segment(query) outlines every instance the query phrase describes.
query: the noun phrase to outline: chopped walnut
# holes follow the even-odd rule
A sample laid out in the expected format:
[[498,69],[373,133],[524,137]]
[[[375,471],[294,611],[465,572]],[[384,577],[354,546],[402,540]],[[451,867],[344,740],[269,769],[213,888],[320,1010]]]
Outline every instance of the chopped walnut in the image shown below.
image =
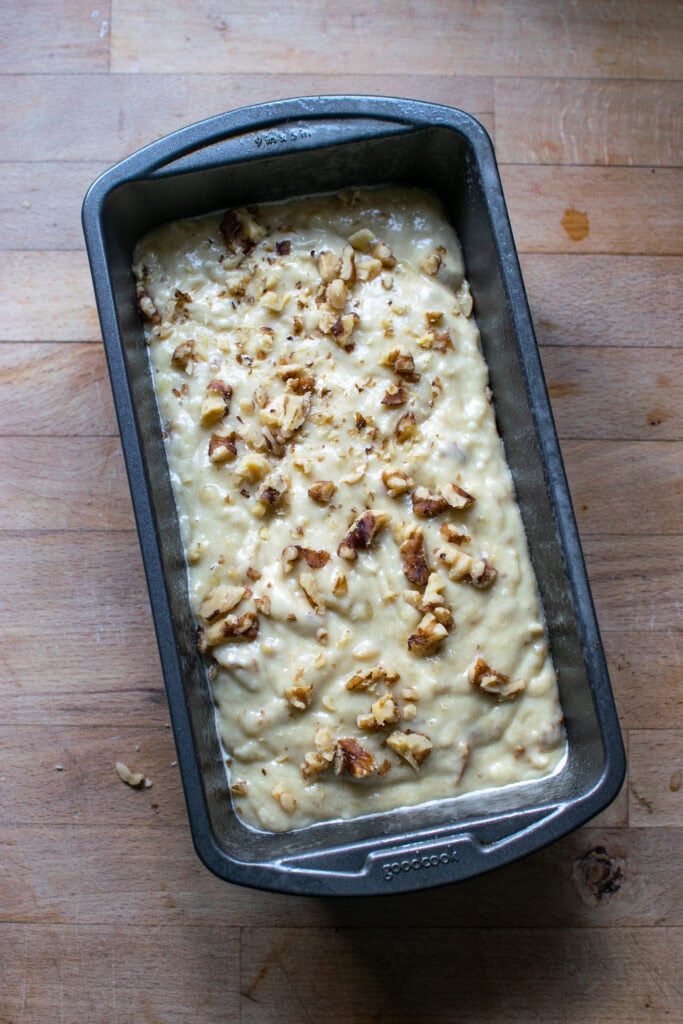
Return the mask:
[[372,754],[366,750],[354,738],[339,738],[336,744],[333,764],[335,775],[339,775],[346,772],[354,778],[363,778],[377,771],[377,765]]
[[202,404],[200,415],[200,424],[203,426],[208,426],[216,422],[225,416],[227,409],[225,401],[221,395],[213,393],[207,395]]
[[140,311],[144,317],[154,324],[161,324],[161,316],[149,294],[143,289],[138,289],[138,306]]
[[264,509],[272,509],[282,504],[290,488],[290,482],[288,478],[279,473],[275,473],[265,479],[262,484],[257,494],[257,499],[264,507]]
[[287,441],[303,424],[309,411],[310,399],[308,395],[299,396],[287,393],[276,398],[260,411],[260,419],[263,424],[277,430],[277,435]]
[[455,620],[450,610],[444,606],[436,605],[431,608],[436,620],[450,632],[455,627]]
[[174,369],[180,370],[185,372],[189,375],[193,374],[194,362],[197,357],[197,352],[196,343],[193,339],[178,345],[173,352],[171,359],[171,364]]
[[396,374],[404,377],[414,384],[420,381],[420,375],[415,372],[414,360],[411,354],[399,354],[394,362],[393,369]]
[[210,623],[220,617],[224,616],[242,601],[247,592],[246,587],[225,585],[218,585],[211,590],[204,599],[200,607],[200,614],[205,621]]
[[424,543],[423,531],[417,527],[411,535],[401,545],[399,550],[403,563],[403,570],[407,579],[416,586],[425,587],[429,577],[429,568]]
[[497,578],[497,570],[485,558],[474,560],[469,573],[469,582],[478,589],[485,589],[491,586]]
[[374,668],[365,672],[360,672],[355,674],[346,682],[345,687],[348,690],[366,690],[373,691],[378,682],[383,681],[390,685],[397,681],[400,677],[399,674],[392,670],[388,670],[381,664]]
[[302,377],[288,380],[287,383],[288,388],[296,394],[299,395],[315,391],[316,379],[314,376],[304,376]]
[[338,345],[343,348],[347,348],[349,344],[350,339],[360,320],[359,316],[355,313],[350,313],[337,318],[330,326],[328,333],[331,333]]
[[452,340],[449,331],[445,329],[440,331],[433,329],[428,334],[429,344],[425,347],[432,348],[442,353],[453,348]]
[[408,639],[408,650],[417,655],[429,655],[448,637],[448,629],[438,621],[434,614],[430,611],[425,614],[421,620],[415,633],[411,634]]
[[235,432],[231,432],[231,434],[227,435],[212,434],[209,442],[208,451],[208,457],[211,462],[215,464],[219,464],[234,460],[237,454],[236,441],[240,438]]
[[450,483],[439,486],[438,490],[439,494],[446,500],[451,507],[457,510],[462,510],[470,508],[475,503],[475,497],[459,486],[453,483]]
[[440,245],[434,252],[420,261],[420,267],[427,275],[434,276],[437,274],[447,250]]
[[432,742],[428,736],[420,732],[409,730],[404,731],[396,730],[386,740],[387,745],[396,753],[410,764],[418,772],[422,764],[432,752]]
[[369,253],[374,239],[373,232],[369,229],[365,228],[357,231],[348,238],[348,242],[354,249],[363,253]]
[[276,369],[276,373],[279,378],[285,381],[287,381],[305,376],[307,370],[303,366],[297,363],[283,363]]
[[379,260],[384,268],[389,269],[393,269],[396,265],[396,260],[387,244],[383,242],[379,242],[372,248],[372,254],[374,258]]
[[306,548],[299,545],[290,545],[282,551],[282,558],[285,574],[289,573],[298,559],[303,558],[307,565],[311,568],[317,569],[325,566],[331,557],[329,552],[322,550],[317,551],[313,549]]
[[446,498],[438,494],[434,494],[424,487],[418,487],[412,493],[411,498],[413,510],[415,515],[425,518],[432,518],[441,514],[449,509],[450,505]]
[[409,411],[403,414],[398,421],[395,430],[395,436],[401,444],[417,436],[418,432],[417,427],[417,421],[414,413]]
[[355,274],[354,251],[352,246],[347,245],[342,249],[341,266],[339,273],[339,278],[348,285],[352,284],[355,280]]
[[331,766],[335,755],[335,744],[332,736],[327,726],[317,726],[314,739],[316,750],[305,754],[303,762],[300,767],[300,771],[305,779],[313,778]]
[[381,365],[390,367],[396,374],[404,377],[412,383],[417,383],[420,379],[420,375],[415,372],[414,357],[409,353],[405,353],[396,348],[389,351],[381,360]]
[[326,608],[324,599],[321,594],[314,576],[310,573],[301,573],[299,576],[299,583],[309,604],[317,615]]
[[330,553],[325,550],[316,550],[300,547],[299,550],[301,556],[309,567],[315,569],[324,567],[330,559]]
[[344,597],[348,592],[348,583],[345,574],[340,572],[335,575],[333,583],[333,593],[335,597]]
[[244,253],[248,254],[265,235],[265,229],[249,211],[243,208],[236,208],[227,211],[221,221],[220,230],[227,249],[233,253],[238,246]]
[[246,480],[247,482],[254,483],[262,479],[266,473],[270,469],[271,465],[266,457],[257,453],[249,453],[243,457],[235,468],[235,472],[239,480]]
[[436,552],[438,559],[447,566],[449,578],[457,582],[465,581],[469,581],[470,572],[474,563],[472,556],[463,551],[459,547],[453,546],[438,548]]
[[338,275],[342,261],[331,251],[324,251],[319,254],[317,261],[317,266],[322,281],[326,284],[335,279]]
[[230,791],[236,796],[246,796],[248,789],[248,782],[244,779],[237,779],[230,783]]
[[115,766],[120,779],[132,788],[140,788],[144,786],[147,788],[152,785],[151,781],[145,777],[144,773],[141,772],[131,771],[125,763],[118,761]]
[[449,577],[456,582],[464,582],[469,583],[479,589],[486,589],[494,583],[497,577],[497,570],[484,558],[476,559],[456,546],[450,546],[437,549],[437,558],[448,567]]
[[328,504],[337,489],[335,484],[331,481],[317,481],[308,488],[308,494],[311,499],[322,504]]
[[254,597],[254,605],[258,613],[269,617],[271,610],[271,598],[267,595]]
[[297,802],[294,796],[281,782],[272,789],[271,794],[287,814],[291,814],[296,810]]
[[381,401],[381,405],[392,406],[404,405],[409,399],[409,394],[406,388],[402,385],[391,384],[387,389]]
[[336,278],[327,285],[325,296],[327,304],[335,310],[343,310],[347,300],[347,292],[345,283],[340,278]]
[[459,544],[467,543],[471,541],[471,537],[460,530],[459,527],[451,523],[443,523],[440,527],[439,533],[450,543]]
[[367,256],[363,256],[356,259],[356,276],[359,281],[371,281],[381,273],[383,268],[380,260]]
[[438,572],[432,572],[429,576],[427,584],[423,596],[423,603],[426,608],[439,605],[443,605],[443,591],[445,586],[445,582]]
[[414,702],[419,700],[419,693],[416,687],[403,687],[400,694],[401,698],[405,700]]
[[378,727],[394,724],[398,721],[399,715],[399,709],[398,705],[391,694],[386,693],[373,703],[371,708],[372,714]]
[[294,709],[300,711],[304,710],[310,705],[313,694],[313,685],[296,685],[285,690],[285,697],[290,706]]
[[388,492],[391,497],[396,497],[408,490],[413,486],[413,481],[405,471],[393,467],[389,467],[382,472],[382,480]]
[[258,613],[249,611],[238,617],[232,616],[217,621],[208,627],[205,633],[206,646],[210,648],[224,643],[252,641],[257,635],[259,628]]
[[288,575],[292,571],[295,564],[298,560],[300,556],[300,547],[297,545],[290,545],[283,549],[281,557],[284,575]]
[[512,699],[525,689],[525,684],[523,680],[510,680],[508,676],[500,672],[491,669],[483,658],[479,657],[468,668],[468,679],[471,684],[477,686],[485,693],[498,695],[499,699]]
[[376,510],[366,510],[356,520],[344,539],[337,548],[337,555],[349,560],[356,560],[358,551],[369,548],[375,537],[390,519],[389,514]]
[[439,323],[443,318],[443,311],[426,311],[424,315],[428,325],[433,326]]

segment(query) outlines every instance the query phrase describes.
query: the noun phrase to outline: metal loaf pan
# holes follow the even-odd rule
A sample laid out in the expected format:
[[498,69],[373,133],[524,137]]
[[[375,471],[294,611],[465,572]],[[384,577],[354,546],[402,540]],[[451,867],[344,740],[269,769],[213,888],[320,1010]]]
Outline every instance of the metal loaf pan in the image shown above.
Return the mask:
[[[616,795],[626,770],[623,746],[531,320],[490,139],[476,120],[459,110],[414,101],[376,97],[340,96],[287,100],[232,111],[188,127],[149,145],[104,173],[91,187],[84,202],[83,223],[194,842],[200,858],[217,875],[232,882],[286,892],[325,895],[385,893],[410,890],[467,878],[516,859],[564,835],[603,809]],[[283,834],[266,834],[243,825],[233,813],[207,676],[195,644],[195,625],[188,599],[184,558],[131,268],[134,245],[149,229],[163,222],[231,206],[378,183],[410,183],[438,194],[460,238],[493,391],[498,423],[517,492],[544,608],[566,722],[569,755],[560,771],[549,778],[351,820],[324,823]]]

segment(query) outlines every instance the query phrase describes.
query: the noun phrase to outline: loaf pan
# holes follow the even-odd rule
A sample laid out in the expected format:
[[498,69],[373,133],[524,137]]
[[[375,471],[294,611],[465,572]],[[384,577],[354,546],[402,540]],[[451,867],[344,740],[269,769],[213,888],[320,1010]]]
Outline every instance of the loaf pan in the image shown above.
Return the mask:
[[[189,126],[149,145],[104,173],[89,189],[83,205],[83,223],[194,843],[206,867],[227,881],[284,892],[325,895],[377,894],[411,890],[464,879],[528,854],[572,830],[602,810],[620,790],[625,768],[624,752],[583,559],[526,298],[491,143],[481,124],[460,110],[414,101],[379,97],[341,96],[294,99],[238,109]],[[167,221],[230,207],[358,186],[391,183],[411,184],[438,194],[460,239],[494,397],[497,420],[516,490],[541,595],[566,723],[568,757],[552,777],[350,820],[322,823],[286,833],[263,833],[243,824],[233,812],[206,669],[197,651],[182,546],[131,267],[135,243],[153,227]]]

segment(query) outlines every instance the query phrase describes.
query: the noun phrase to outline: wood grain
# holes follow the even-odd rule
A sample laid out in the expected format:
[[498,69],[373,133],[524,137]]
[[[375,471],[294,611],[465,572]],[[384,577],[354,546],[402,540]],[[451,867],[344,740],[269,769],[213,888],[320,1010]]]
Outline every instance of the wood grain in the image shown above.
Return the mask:
[[23,4],[3,3],[2,8],[3,19],[0,40],[0,74],[29,73],[108,71],[109,65],[110,0],[99,0],[96,6],[88,0],[59,0],[53,3],[42,3],[38,0],[30,0]]
[[213,929],[184,928],[144,929],[127,926],[66,927],[57,925],[7,925],[0,930],[0,961],[4,966],[0,1011],[3,1021],[29,1021],[33,1024],[54,1024],[55,1020],[116,1024],[128,1024],[132,1020],[149,1024],[187,1024],[189,1012],[201,1013],[202,1024],[220,1024],[238,1019],[240,945],[239,930],[224,924]]
[[103,348],[98,344],[40,343],[2,343],[0,347],[0,387],[3,396],[0,405],[0,436],[45,437],[89,436],[93,433],[103,436],[116,436],[117,428]]
[[[679,535],[669,537],[645,536],[608,537],[587,536],[582,543],[601,628],[604,633],[615,628],[620,631],[631,629],[648,633],[665,633],[671,652],[671,637],[683,627],[683,613],[680,602],[680,595],[683,584],[683,536]],[[680,648],[674,648],[674,657],[679,665]]]
[[[299,1024],[303,1020],[326,1019],[327,1007],[340,1007],[334,1018],[347,1024],[376,1019],[388,1024],[417,1020],[431,1024],[478,1024],[482,1021],[509,1024],[536,1019],[548,1024],[614,1024],[637,1020],[675,1018],[679,1004],[677,984],[661,965],[662,959],[680,954],[683,935],[679,929],[651,930],[602,929],[586,933],[582,930],[530,932],[521,926],[507,931],[469,929],[456,944],[441,929],[333,930],[284,929],[245,929],[242,950],[242,1021],[246,1024]],[[314,972],[310,970],[305,952],[319,949]],[[601,965],[599,981],[593,974],[595,962]]]
[[[565,253],[609,253],[625,255],[680,255],[683,250],[680,228],[680,211],[683,205],[683,177],[676,168],[595,168],[589,167],[502,165],[500,170],[517,247],[522,252]],[[572,237],[563,223],[569,212],[586,218],[587,233],[581,237]]]
[[118,438],[91,437],[87,438],[49,436],[33,444],[22,438],[0,438],[0,468],[4,477],[4,498],[0,512],[0,529],[73,530],[132,529],[134,524],[123,458]]
[[542,359],[554,415],[562,441],[595,438],[617,440],[683,440],[683,351],[666,348],[650,348],[647,359],[635,358],[633,348],[619,347],[548,346],[542,348]]
[[629,819],[634,826],[650,828],[654,826],[681,825],[683,821],[683,747],[680,730],[649,730],[633,729],[630,738]]
[[71,250],[82,250],[83,236],[80,220],[81,207],[86,191],[93,182],[107,167],[107,163],[76,163],[35,162],[0,163],[0,215],[3,225],[2,249]]
[[[290,74],[230,73],[230,65],[222,65],[217,74],[150,74],[7,76],[3,83],[7,106],[0,128],[0,150],[14,161],[116,161],[163,135],[188,124],[237,107],[263,101],[323,93],[348,94],[397,95],[460,107],[477,116],[488,129],[493,130],[493,82],[492,78],[421,74],[372,74],[366,69],[357,74]],[[71,113],[68,120],[61,116],[65,109]],[[93,93],[100,99],[95,107],[92,102]]]
[[[132,0],[113,0],[111,71],[133,73],[201,70],[217,73],[228,67],[235,73],[252,73],[259,64],[272,72],[284,73],[297,66],[313,73],[391,73],[400,68],[432,74],[489,75],[493,67],[497,75],[651,78],[678,78],[680,69],[676,38],[681,29],[681,8],[659,0],[647,5],[609,0],[599,6],[585,0],[569,5],[520,0],[513,6],[499,0],[481,0],[476,5],[446,0],[424,0],[418,11],[406,0],[382,0],[362,8],[304,0],[283,9],[274,32],[270,23],[271,7],[263,0],[225,10],[211,0],[203,0],[178,10],[170,23],[162,0],[151,0],[143,8]],[[165,28],[161,39],[156,27],[163,22]]]
[[[683,634],[680,472],[683,413],[680,105],[683,4],[678,2],[494,0],[378,0],[366,6],[304,0],[285,5],[115,0],[99,3],[29,0],[1,5],[0,231],[0,572],[0,1024],[238,1023],[425,1024],[670,1024],[679,1018],[683,912],[680,863]],[[341,900],[287,897],[226,885],[203,868],[192,848],[141,559],[135,532],[80,225],[82,194],[104,167],[166,132],[219,111],[278,97],[328,93],[400,94],[462,107],[477,115],[494,138],[571,485],[629,762],[626,783],[614,803],[586,827],[519,862],[465,883],[404,896]],[[121,783],[112,766],[119,758],[148,771],[154,786],[136,793]]]
[[[568,441],[562,446],[575,511],[582,537],[616,534],[638,538],[645,534],[661,536],[669,534],[683,535],[683,444],[675,442],[662,442],[594,441]],[[609,475],[610,489],[605,489],[604,480]]]
[[679,111],[683,97],[683,82],[601,81],[581,79],[542,80],[533,78],[496,79],[494,97],[497,154],[501,162],[559,164],[679,166],[683,152]]
[[[179,809],[177,822],[162,828],[144,823],[113,824],[103,837],[101,824],[0,826],[4,899],[1,920],[16,923],[40,922],[79,926],[118,925],[157,927],[202,926],[209,930],[228,922],[236,926],[319,927],[394,928],[398,914],[403,928],[451,928],[455,919],[466,937],[469,929],[481,927],[497,931],[516,927],[521,920],[529,930],[577,928],[585,929],[621,926],[636,929],[681,926],[681,880],[674,848],[681,838],[681,829],[585,828],[522,861],[459,884],[402,896],[381,895],[372,899],[306,899],[252,891],[221,882],[203,868],[195,855],[183,811]],[[165,791],[157,795],[161,807],[169,802]],[[26,848],[35,852],[32,858],[25,857]]]
[[[611,346],[641,349],[682,347],[683,291],[680,286],[683,264],[680,257],[597,255],[575,255],[527,254],[520,257],[539,342],[544,345],[580,345],[596,349]],[[631,358],[644,370],[652,357],[643,358],[634,353]]]
[[[43,340],[78,341],[101,340],[87,258],[81,249],[73,252],[27,251],[0,251],[0,291],[6,298],[0,323],[0,341],[39,341]],[[45,293],[40,283],[50,279],[50,301],[45,301]]]
[[666,728],[683,729],[683,703],[681,699],[680,672],[681,651],[683,647],[683,626],[673,627],[661,633],[644,629],[609,629],[603,616],[601,620],[602,638],[606,653],[611,681],[616,697],[620,720],[623,729],[642,728],[649,729]]

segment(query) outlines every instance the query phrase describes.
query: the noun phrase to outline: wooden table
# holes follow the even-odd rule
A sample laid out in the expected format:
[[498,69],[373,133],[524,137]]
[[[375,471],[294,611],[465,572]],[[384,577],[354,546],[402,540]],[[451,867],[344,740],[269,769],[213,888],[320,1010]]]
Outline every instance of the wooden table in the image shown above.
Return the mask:
[[[0,501],[0,1018],[1,1024],[223,1022],[253,1024],[458,1022],[669,1022],[683,1020],[681,989],[681,688],[683,353],[681,346],[681,62],[683,7],[674,1],[510,0],[337,3],[309,0],[288,3],[138,0],[0,2],[1,139]],[[473,881],[422,894],[362,901],[306,900],[240,889],[217,881],[198,862],[191,844],[79,222],[79,207],[87,185],[110,163],[172,129],[224,109],[269,98],[342,91],[404,95],[458,105],[478,116],[494,137],[553,402],[629,755],[629,782],[613,806],[585,828],[522,862]],[[154,787],[137,793],[121,783],[113,768],[118,759],[142,767]]]

